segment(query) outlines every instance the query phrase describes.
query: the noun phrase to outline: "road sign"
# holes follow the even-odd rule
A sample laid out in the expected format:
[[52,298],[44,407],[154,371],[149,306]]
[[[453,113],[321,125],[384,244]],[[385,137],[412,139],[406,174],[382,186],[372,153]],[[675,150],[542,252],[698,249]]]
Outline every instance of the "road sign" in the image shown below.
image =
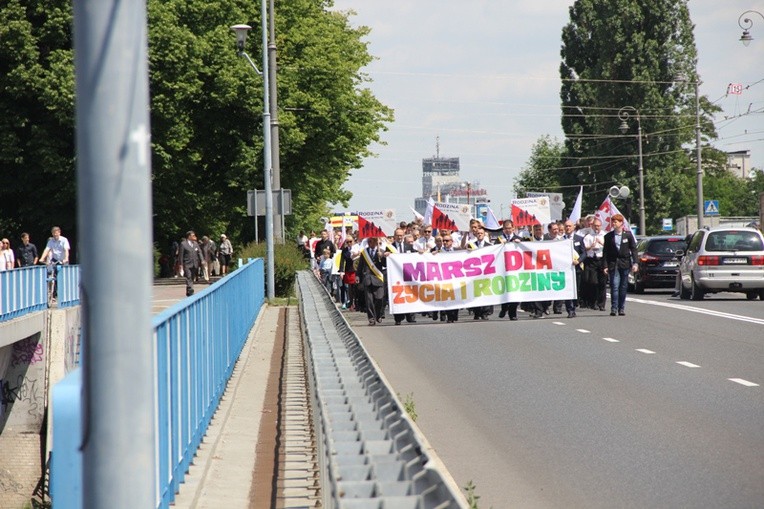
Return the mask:
[[664,218],[662,223],[662,227],[663,231],[672,231],[673,229],[673,219],[671,218]]
[[705,200],[704,205],[704,215],[709,216],[717,216],[720,214],[719,209],[719,205],[718,200]]
[[[291,189],[272,190],[273,202],[273,213],[279,215],[292,215],[292,210]],[[251,190],[247,190],[247,212],[250,217],[254,216],[256,211],[258,216],[265,216],[265,190],[256,190],[256,194]]]

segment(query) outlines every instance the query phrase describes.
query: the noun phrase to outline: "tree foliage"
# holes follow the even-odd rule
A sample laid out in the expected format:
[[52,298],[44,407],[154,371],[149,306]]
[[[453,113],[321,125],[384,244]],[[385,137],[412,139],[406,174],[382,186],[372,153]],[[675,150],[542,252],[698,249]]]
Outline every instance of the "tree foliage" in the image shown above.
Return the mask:
[[[225,232],[237,243],[254,237],[254,219],[246,216],[246,190],[263,187],[263,80],[236,52],[231,25],[246,22],[253,28],[245,50],[259,66],[261,51],[259,2],[239,0],[148,0],[154,237],[161,248],[191,228],[208,235]],[[330,0],[275,1],[278,57],[278,85],[281,155],[281,186],[292,190],[293,216],[287,216],[288,226],[309,227],[327,212],[327,202],[346,202],[351,196],[342,186],[392,119],[392,111],[379,102],[364,85],[369,80],[360,70],[372,58],[363,39],[369,29],[350,27],[346,14],[329,11]],[[25,228],[41,238],[52,224],[60,224],[68,236],[76,238],[76,177],[74,151],[74,77],[70,1],[9,0],[0,13],[0,117],[0,230],[15,237]]]
[[[612,185],[628,185],[638,201],[638,128],[641,126],[647,230],[655,232],[660,228],[661,218],[694,214],[696,210],[695,101],[695,84],[699,79],[696,70],[696,53],[693,31],[686,0],[577,0],[570,8],[570,22],[563,28],[560,73],[562,79],[561,92],[562,126],[566,136],[564,150],[557,148],[561,160],[556,168],[538,164],[538,151],[546,147],[548,140],[542,138],[536,146],[529,165],[518,180],[518,184],[529,188],[540,184],[551,190],[561,190],[567,193],[566,200],[572,202],[580,184],[584,186],[584,210],[594,210],[603,200]],[[705,97],[700,97],[703,169],[709,188],[734,187],[734,177],[724,170],[726,163],[724,155],[707,144],[717,136],[710,115],[719,109]],[[619,131],[623,120],[626,124],[626,133]]]

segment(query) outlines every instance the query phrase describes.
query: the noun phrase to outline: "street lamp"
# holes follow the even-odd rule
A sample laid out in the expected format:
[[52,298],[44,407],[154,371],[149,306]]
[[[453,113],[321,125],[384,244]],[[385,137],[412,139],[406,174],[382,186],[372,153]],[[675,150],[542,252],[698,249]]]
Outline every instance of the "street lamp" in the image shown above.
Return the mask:
[[618,116],[621,121],[619,128],[622,134],[626,134],[629,130],[628,122],[632,113],[636,119],[638,128],[637,130],[638,148],[638,170],[639,192],[639,234],[643,236],[646,235],[646,230],[645,217],[643,163],[642,140],[641,120],[639,110],[631,106],[624,106],[618,112]]
[[748,14],[757,14],[764,19],[764,14],[758,11],[754,10],[749,10],[742,13],[739,18],[738,22],[739,26],[744,30],[739,40],[747,47],[754,38],[750,35],[749,29],[753,26],[753,22],[750,18],[744,17]]
[[[695,107],[695,132],[696,138],[695,142],[696,154],[696,178],[697,188],[696,192],[697,220],[697,229],[703,228],[704,216],[703,179],[702,162],[701,139],[700,111],[699,94],[699,89],[700,81],[696,79],[694,83]],[[681,75],[675,77],[675,81],[684,82],[689,81]]]
[[[246,59],[258,75],[264,76],[263,120],[264,152],[264,177],[266,240],[266,278],[267,296],[269,300],[275,299],[274,264],[273,200],[272,191],[272,165],[270,113],[269,98],[267,22],[266,0],[261,0],[262,40],[262,62],[263,72],[260,71],[244,49],[248,33],[251,27],[245,24],[234,25],[230,28],[236,33],[238,54]],[[255,221],[257,216],[255,211]]]

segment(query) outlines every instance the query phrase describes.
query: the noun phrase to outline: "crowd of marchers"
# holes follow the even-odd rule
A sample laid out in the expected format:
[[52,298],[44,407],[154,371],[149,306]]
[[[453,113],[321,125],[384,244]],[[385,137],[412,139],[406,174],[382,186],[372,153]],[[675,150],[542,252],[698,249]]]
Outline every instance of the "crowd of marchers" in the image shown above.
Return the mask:
[[173,242],[170,248],[170,256],[160,262],[163,276],[168,276],[172,269],[172,277],[185,277],[186,287],[186,297],[194,294],[194,284],[200,280],[208,282],[212,276],[223,276],[227,274],[233,252],[233,247],[226,234],[221,234],[217,244],[205,234],[199,243],[195,230],[189,230],[181,240]]
[[[300,233],[297,244],[311,264],[313,270],[341,310],[364,312],[371,327],[384,320],[387,301],[387,258],[401,253],[436,253],[460,250],[478,250],[487,246],[512,242],[541,242],[571,238],[573,249],[571,262],[575,267],[578,298],[561,301],[514,302],[501,304],[498,317],[518,321],[518,309],[524,310],[533,320],[552,314],[562,314],[564,308],[568,318],[575,318],[580,308],[606,312],[608,285],[611,293],[610,316],[626,316],[625,304],[629,273],[637,270],[636,239],[630,230],[624,227],[624,217],[617,214],[611,217],[612,231],[605,233],[600,220],[592,214],[575,222],[570,220],[533,225],[530,229],[517,230],[512,220],[501,221],[501,230],[487,230],[478,219],[471,220],[468,231],[462,232],[435,228],[419,219],[409,223],[403,221],[390,237],[372,237],[360,239],[351,228],[325,229],[319,235]],[[459,318],[459,309],[422,313],[428,320],[455,323]],[[494,306],[477,306],[464,310],[474,320],[487,320],[494,312]],[[417,322],[415,313],[393,315],[395,325]],[[335,267],[335,256],[339,252],[339,271]]]

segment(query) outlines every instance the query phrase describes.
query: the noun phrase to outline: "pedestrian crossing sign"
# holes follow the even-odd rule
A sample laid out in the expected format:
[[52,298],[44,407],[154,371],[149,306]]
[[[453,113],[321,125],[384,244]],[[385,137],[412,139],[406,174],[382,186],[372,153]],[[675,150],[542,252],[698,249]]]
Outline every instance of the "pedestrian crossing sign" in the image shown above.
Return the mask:
[[705,200],[704,211],[704,215],[709,216],[717,216],[720,214],[718,200]]

